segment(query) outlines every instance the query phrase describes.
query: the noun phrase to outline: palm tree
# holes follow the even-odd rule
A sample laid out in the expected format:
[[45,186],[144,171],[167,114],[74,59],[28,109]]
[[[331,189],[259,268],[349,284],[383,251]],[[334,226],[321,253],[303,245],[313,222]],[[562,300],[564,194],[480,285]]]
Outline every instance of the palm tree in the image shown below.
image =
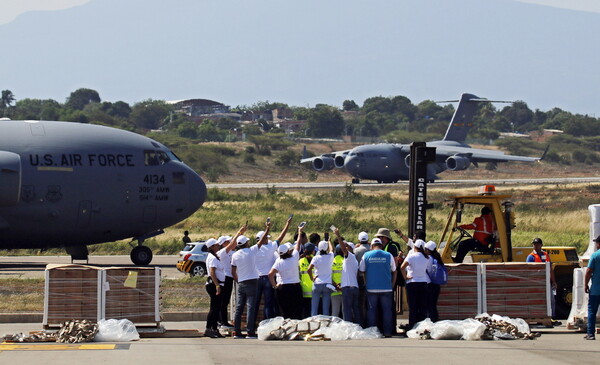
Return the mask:
[[6,111],[11,105],[15,100],[14,94],[9,90],[2,90],[1,94],[0,103],[0,108],[3,112],[3,116],[7,115],[6,114]]

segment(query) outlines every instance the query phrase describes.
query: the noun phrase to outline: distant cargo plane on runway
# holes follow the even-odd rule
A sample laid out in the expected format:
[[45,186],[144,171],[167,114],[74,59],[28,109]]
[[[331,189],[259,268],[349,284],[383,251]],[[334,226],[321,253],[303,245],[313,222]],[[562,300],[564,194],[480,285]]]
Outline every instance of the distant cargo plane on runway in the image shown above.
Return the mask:
[[[338,168],[343,169],[353,177],[353,183],[357,183],[362,179],[387,183],[408,180],[409,176],[408,168],[410,160],[410,144],[397,144],[383,143],[358,146],[350,150],[333,152],[310,158],[303,156],[301,163],[310,162],[315,170],[322,171]],[[515,161],[534,162],[543,158],[506,155],[500,151],[472,148],[464,143],[475,113],[477,102],[490,102],[489,100],[480,98],[474,95],[465,93],[461,98],[443,140],[428,142],[427,146],[436,148],[436,163],[428,164],[428,177],[431,181],[438,179],[437,173],[447,170],[455,171],[467,169],[471,164]]]
[[130,238],[138,242],[131,252],[131,260],[138,265],[148,265],[152,258],[152,251],[141,243],[146,239],[162,233],[163,229],[188,217],[201,207],[206,197],[206,186],[202,179],[165,146],[149,138],[127,131],[96,125],[50,121],[22,121],[0,120],[0,249],[41,248],[65,247],[73,259],[87,259],[88,253],[87,245]]

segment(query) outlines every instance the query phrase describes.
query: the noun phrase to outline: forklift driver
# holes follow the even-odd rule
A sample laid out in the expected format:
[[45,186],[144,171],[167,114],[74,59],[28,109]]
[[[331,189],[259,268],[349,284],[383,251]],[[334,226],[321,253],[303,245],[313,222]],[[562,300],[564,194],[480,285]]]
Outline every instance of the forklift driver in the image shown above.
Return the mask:
[[455,258],[453,259],[455,263],[462,263],[467,253],[473,250],[485,252],[489,250],[490,241],[493,237],[493,233],[496,229],[493,217],[492,218],[491,210],[487,207],[483,207],[481,210],[481,216],[476,218],[473,223],[459,226],[457,227],[464,229],[473,229],[474,231],[473,238],[468,239],[460,242],[457,251]]

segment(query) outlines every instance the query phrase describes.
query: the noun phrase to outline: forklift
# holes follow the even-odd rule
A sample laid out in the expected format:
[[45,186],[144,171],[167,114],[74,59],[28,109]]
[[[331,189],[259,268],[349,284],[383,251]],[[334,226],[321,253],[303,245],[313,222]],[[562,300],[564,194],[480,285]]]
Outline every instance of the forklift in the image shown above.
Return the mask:
[[[476,215],[479,210],[485,206],[491,210],[496,229],[489,245],[480,251],[473,251],[465,257],[466,261],[470,258],[473,263],[488,262],[525,262],[528,255],[532,251],[531,247],[512,247],[511,231],[516,226],[513,208],[514,204],[509,201],[512,195],[502,194],[496,194],[494,185],[486,185],[479,188],[478,194],[468,195],[461,195],[450,197],[443,204],[452,208],[440,239],[439,249],[444,263],[453,263],[452,254],[463,240],[473,238],[469,232],[459,227],[465,212],[471,215]],[[550,247],[544,246],[544,250],[550,255],[554,275],[557,285],[555,300],[555,318],[567,318],[571,309],[572,299],[573,270],[580,267],[576,247]]]

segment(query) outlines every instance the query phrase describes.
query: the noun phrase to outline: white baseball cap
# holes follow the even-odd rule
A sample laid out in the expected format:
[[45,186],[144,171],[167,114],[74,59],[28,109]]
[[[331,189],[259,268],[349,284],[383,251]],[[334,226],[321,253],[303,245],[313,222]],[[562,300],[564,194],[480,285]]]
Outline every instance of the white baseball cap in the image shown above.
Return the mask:
[[414,246],[418,248],[423,248],[425,244],[424,240],[418,239],[414,242]]
[[346,242],[346,243],[352,250],[353,251],[355,247],[354,243],[350,242]]
[[326,241],[320,241],[318,245],[318,250],[320,251],[324,251],[328,250],[329,246],[329,243]]
[[358,238],[359,242],[363,243],[364,242],[368,242],[369,238],[368,233],[363,231],[358,234]]
[[382,241],[378,238],[374,238],[373,240],[372,238],[371,245],[383,245]]
[[205,243],[206,247],[209,248],[216,244],[217,244],[217,239],[213,238],[208,239]]
[[236,241],[238,246],[242,246],[246,244],[249,240],[249,238],[243,235],[240,235],[237,239]]
[[280,254],[284,254],[288,252],[289,251],[289,247],[288,246],[284,244],[285,245],[281,245],[278,247],[278,251]]
[[[266,231],[260,231],[256,234],[255,238],[256,236],[256,239],[261,239],[265,232]],[[267,238],[269,238],[272,236],[268,235],[267,234]]]
[[433,241],[429,241],[425,244],[425,248],[430,251],[434,251],[437,247],[437,244]]
[[217,240],[217,244],[221,245],[226,242],[231,241],[232,237],[230,236],[220,236]]

